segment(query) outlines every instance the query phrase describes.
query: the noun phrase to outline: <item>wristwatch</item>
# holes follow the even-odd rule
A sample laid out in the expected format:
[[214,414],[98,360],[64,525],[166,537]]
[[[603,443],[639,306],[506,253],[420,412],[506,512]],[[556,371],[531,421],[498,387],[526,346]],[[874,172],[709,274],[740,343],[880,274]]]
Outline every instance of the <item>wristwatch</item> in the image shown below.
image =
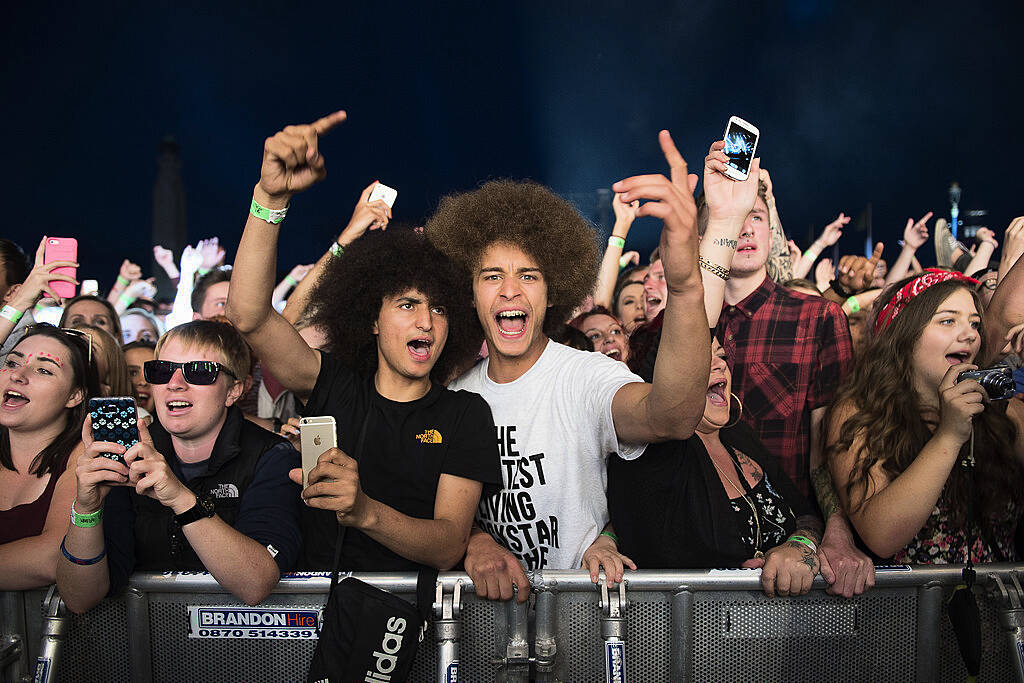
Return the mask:
[[179,527],[183,527],[200,519],[213,517],[215,513],[215,507],[212,499],[207,493],[200,493],[196,495],[196,502],[194,506],[181,514],[175,515],[174,520]]

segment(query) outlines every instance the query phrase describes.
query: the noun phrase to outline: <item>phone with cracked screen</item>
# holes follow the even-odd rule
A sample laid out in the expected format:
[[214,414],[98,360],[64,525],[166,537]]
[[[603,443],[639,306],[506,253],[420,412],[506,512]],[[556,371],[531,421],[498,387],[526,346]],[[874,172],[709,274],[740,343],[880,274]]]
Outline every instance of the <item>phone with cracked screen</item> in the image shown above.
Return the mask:
[[728,121],[724,136],[725,147],[723,151],[730,158],[726,165],[726,176],[737,181],[747,180],[751,164],[755,156],[759,140],[759,128],[737,116],[732,116]]
[[299,422],[301,454],[304,487],[308,485],[309,472],[316,466],[319,456],[326,451],[337,446],[336,422],[334,416],[313,416],[301,418]]
[[[135,399],[131,397],[102,397],[89,399],[89,409],[92,420],[92,434],[94,441],[100,441],[118,443],[127,449],[139,441],[139,433],[137,423],[137,415]],[[104,453],[102,455],[118,462],[124,464],[124,458],[122,454]]]
[[[69,237],[47,237],[44,249],[44,263],[50,263],[56,261],[64,261],[77,262],[77,239]],[[65,299],[73,298],[76,294],[76,287],[74,283],[60,280],[50,280],[48,284],[57,295]],[[76,268],[69,266],[64,266],[53,269],[52,274],[70,275],[73,279],[76,275]]]

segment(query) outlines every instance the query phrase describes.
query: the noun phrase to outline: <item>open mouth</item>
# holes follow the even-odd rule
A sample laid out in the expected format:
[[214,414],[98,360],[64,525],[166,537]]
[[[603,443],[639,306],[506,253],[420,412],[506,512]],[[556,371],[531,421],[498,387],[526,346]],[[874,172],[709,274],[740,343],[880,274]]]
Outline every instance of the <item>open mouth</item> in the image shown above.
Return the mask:
[[725,380],[720,380],[711,384],[708,388],[707,395],[706,393],[707,399],[712,405],[722,407],[727,406],[729,402],[726,393],[726,384]]
[[148,401],[151,395],[147,392],[137,390],[137,395],[140,402]]
[[28,398],[16,391],[12,390],[4,391],[2,405],[6,408],[18,408],[30,402]]
[[662,298],[655,296],[648,296],[645,301],[646,307],[649,309],[653,309],[658,307],[662,302]]
[[429,338],[418,338],[408,342],[407,347],[411,355],[418,360],[428,360],[431,354],[432,342]]
[[737,253],[746,252],[752,252],[757,250],[756,244],[741,244],[737,249]]
[[514,309],[499,312],[495,317],[496,323],[499,331],[504,337],[516,338],[522,336],[525,332],[527,324],[527,315],[525,311]]
[[950,365],[955,365],[963,363],[967,363],[970,356],[969,352],[965,351],[958,351],[946,355],[945,358]]
[[606,355],[617,360],[621,360],[621,353],[620,349],[616,348],[611,348],[602,352]]
[[193,404],[187,401],[181,400],[171,400],[165,404],[169,413],[172,415],[179,414],[184,412],[191,408]]

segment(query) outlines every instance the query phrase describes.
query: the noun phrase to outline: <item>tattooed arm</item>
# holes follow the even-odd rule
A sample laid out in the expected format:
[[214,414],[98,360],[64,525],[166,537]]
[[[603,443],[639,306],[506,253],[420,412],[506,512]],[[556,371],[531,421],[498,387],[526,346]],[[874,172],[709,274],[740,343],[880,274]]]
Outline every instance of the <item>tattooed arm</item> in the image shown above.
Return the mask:
[[766,201],[769,213],[771,236],[770,254],[766,266],[768,275],[774,282],[779,283],[793,278],[793,268],[787,239],[781,224],[774,195],[770,176],[767,170],[762,168],[760,172],[760,179],[766,188]]

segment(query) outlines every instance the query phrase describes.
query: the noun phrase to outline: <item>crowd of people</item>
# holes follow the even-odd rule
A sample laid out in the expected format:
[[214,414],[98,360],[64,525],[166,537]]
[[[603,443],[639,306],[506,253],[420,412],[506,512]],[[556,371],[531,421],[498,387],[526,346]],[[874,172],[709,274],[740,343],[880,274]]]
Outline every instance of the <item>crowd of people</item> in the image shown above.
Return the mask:
[[[746,181],[727,178],[723,141],[711,143],[700,174],[691,174],[666,130],[658,135],[667,168],[614,183],[614,228],[602,255],[592,226],[570,204],[538,183],[501,180],[446,198],[420,229],[388,229],[393,209],[366,186],[345,228],[313,264],[296,266],[278,283],[277,240],[294,198],[326,177],[321,138],[346,118],[339,111],[308,125],[288,126],[265,141],[259,177],[233,265],[217,239],[205,240],[179,255],[156,245],[152,256],[177,288],[173,301],[157,301],[153,279],[127,258],[106,297],[96,290],[61,298],[54,283],[81,286],[90,264],[45,260],[45,236],[31,260],[14,240],[0,239],[0,341],[0,591],[56,584],[69,608],[82,613],[125,585],[134,570],[204,570],[245,603],[262,603],[284,571],[331,569],[335,551],[349,572],[464,568],[482,598],[527,600],[530,570],[586,568],[594,581],[620,582],[627,569],[758,567],[766,595],[804,595],[820,573],[834,594],[850,597],[871,588],[875,564],[1016,561],[1024,479],[1024,397],[1020,367],[1024,341],[1024,216],[1002,234],[979,229],[975,245],[958,243],[943,220],[908,219],[897,259],[887,266],[880,242],[871,257],[820,258],[851,220],[841,213],[803,253],[784,233],[771,177],[755,158]],[[128,445],[98,439],[90,398],[133,397],[138,438]],[[333,416],[338,440],[304,476],[299,452],[299,416]],[[642,215],[661,221],[660,244],[646,264],[627,248],[630,226]],[[933,239],[938,267],[922,269],[915,253]]]

